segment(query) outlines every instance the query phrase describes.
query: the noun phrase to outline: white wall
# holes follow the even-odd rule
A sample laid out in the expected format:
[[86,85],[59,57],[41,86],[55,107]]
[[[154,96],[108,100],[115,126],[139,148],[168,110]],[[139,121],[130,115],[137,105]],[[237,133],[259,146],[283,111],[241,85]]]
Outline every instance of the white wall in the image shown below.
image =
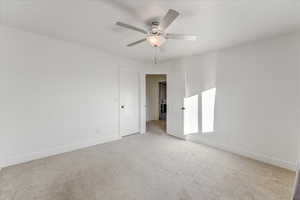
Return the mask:
[[[253,43],[222,50],[218,52],[213,52],[200,56],[195,56],[179,60],[186,73],[187,79],[187,96],[198,94],[205,90],[216,86],[217,90],[216,99],[215,132],[210,134],[197,134],[189,136],[188,139],[211,145],[260,160],[291,169],[294,169],[298,160],[298,151],[300,127],[299,123],[300,117],[300,40],[299,33],[295,33],[263,41],[258,41]],[[199,122],[201,126],[201,110],[199,110]]]
[[160,111],[159,105],[160,107],[159,100],[159,82],[164,81],[166,81],[166,75],[147,75],[146,80],[146,106],[147,104],[146,119],[148,121],[155,120],[159,120],[159,109]]
[[108,55],[98,50],[86,48],[73,44],[4,27],[0,27],[0,103],[0,166],[5,166],[41,157],[108,141],[119,139],[119,67],[142,69],[142,64]]

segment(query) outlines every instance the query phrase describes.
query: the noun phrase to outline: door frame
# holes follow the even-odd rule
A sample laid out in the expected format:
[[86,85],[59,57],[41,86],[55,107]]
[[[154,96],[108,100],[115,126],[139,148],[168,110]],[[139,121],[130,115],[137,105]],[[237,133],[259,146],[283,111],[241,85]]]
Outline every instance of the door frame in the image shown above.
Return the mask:
[[[140,73],[140,133],[142,134],[146,133],[146,75],[166,75],[166,82],[168,86],[168,72],[164,71],[158,71],[156,72],[144,72]],[[167,105],[168,103],[168,98],[167,99]],[[167,114],[168,116],[168,111]],[[168,127],[168,122],[167,125]],[[168,93],[168,89],[167,92]],[[166,95],[168,96],[168,94]],[[168,120],[168,117],[167,118]]]

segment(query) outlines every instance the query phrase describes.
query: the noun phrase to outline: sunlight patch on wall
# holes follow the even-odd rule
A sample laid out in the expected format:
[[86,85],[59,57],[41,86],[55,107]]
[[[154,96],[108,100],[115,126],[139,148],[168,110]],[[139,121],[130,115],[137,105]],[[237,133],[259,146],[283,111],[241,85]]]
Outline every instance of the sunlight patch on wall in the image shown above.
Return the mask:
[[215,102],[216,88],[213,88],[202,92],[202,131],[203,133],[212,132],[214,131],[214,116]]

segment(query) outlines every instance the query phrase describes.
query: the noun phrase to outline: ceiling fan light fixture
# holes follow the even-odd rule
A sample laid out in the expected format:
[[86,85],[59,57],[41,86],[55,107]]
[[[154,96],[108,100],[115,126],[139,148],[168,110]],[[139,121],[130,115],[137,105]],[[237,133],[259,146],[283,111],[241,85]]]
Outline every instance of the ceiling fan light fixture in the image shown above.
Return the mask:
[[150,46],[157,47],[158,47],[162,45],[166,40],[162,35],[151,35],[147,37],[148,42],[152,45]]

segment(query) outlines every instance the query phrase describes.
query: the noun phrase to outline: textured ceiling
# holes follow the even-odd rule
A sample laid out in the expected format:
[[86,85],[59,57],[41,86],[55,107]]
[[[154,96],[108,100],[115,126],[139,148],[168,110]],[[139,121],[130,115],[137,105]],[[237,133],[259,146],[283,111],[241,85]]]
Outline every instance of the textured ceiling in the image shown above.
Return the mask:
[[143,34],[115,26],[117,20],[144,28],[149,28],[148,24],[164,15],[169,8],[177,10],[181,13],[180,17],[169,27],[168,32],[194,34],[199,36],[198,41],[188,41],[170,40],[164,45],[159,54],[161,60],[196,54],[215,49],[223,48],[241,43],[296,30],[300,28],[300,0],[0,0],[0,19],[3,24],[36,33],[101,49],[113,54],[140,60],[152,60],[155,51],[149,44],[145,43],[129,48],[124,45],[142,38]]

